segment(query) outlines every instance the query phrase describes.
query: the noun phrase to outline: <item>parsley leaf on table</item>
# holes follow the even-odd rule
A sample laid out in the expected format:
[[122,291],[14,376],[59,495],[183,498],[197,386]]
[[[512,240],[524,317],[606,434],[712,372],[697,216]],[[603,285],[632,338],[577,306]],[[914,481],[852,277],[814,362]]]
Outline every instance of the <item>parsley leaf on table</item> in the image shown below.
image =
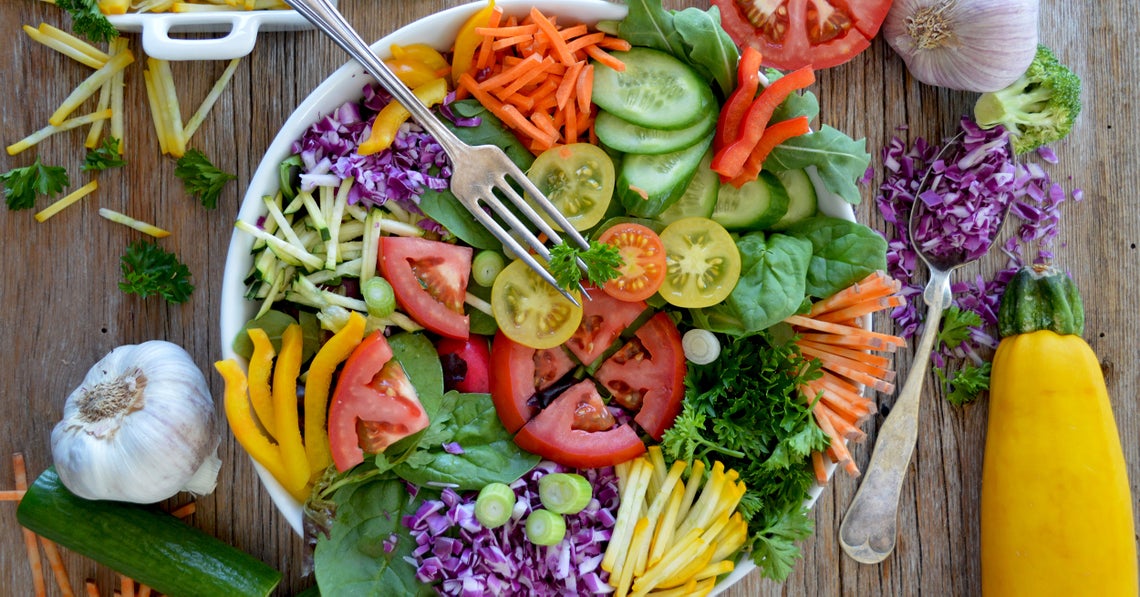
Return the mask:
[[211,161],[200,151],[196,149],[189,149],[182,157],[178,158],[175,173],[182,180],[187,191],[194,196],[208,209],[214,209],[217,205],[217,200],[224,186],[228,181],[236,179],[236,176],[222,171],[213,165]]
[[949,349],[955,348],[968,339],[970,334],[970,328],[983,326],[983,322],[979,314],[970,310],[964,310],[952,305],[945,312],[937,339],[939,343]]
[[174,256],[154,243],[140,240],[129,245],[126,252],[121,259],[121,269],[124,279],[118,286],[123,292],[136,294],[145,299],[153,295],[161,295],[168,303],[177,304],[187,301],[194,287],[189,280],[191,271]]
[[596,286],[601,286],[606,282],[619,276],[618,268],[624,263],[617,247],[594,240],[590,242],[589,250],[583,250],[566,242],[552,246],[549,270],[559,284],[568,289],[576,288],[583,277],[583,273],[576,262],[580,257],[586,265],[585,277],[587,282]]
[[948,401],[957,406],[963,405],[972,402],[984,391],[989,389],[992,362],[983,362],[980,366],[967,362],[952,375],[945,373],[940,369],[934,370],[944,384],[947,392],[946,397]]
[[74,31],[94,42],[108,42],[118,36],[118,32],[106,17],[100,10],[95,0],[55,0],[55,4],[60,8],[67,11],[72,18]]
[[119,139],[112,137],[106,137],[99,147],[88,149],[81,170],[86,171],[100,171],[116,167],[121,167],[126,164],[125,160],[121,158],[120,143]]
[[65,168],[57,166],[48,166],[43,164],[38,156],[32,165],[20,168],[15,168],[0,175],[0,181],[3,185],[6,203],[9,209],[13,210],[28,209],[34,207],[36,195],[43,195],[54,196],[71,184]]

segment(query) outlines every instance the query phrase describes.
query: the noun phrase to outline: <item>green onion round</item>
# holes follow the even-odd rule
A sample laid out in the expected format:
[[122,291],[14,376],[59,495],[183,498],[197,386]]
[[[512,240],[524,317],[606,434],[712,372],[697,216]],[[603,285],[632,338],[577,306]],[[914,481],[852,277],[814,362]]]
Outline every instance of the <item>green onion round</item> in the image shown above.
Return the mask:
[[393,289],[389,282],[380,276],[373,276],[362,285],[361,292],[367,308],[369,315],[376,317],[386,317],[392,314],[396,308],[396,301]]
[[592,497],[592,486],[586,478],[579,474],[567,473],[553,473],[543,476],[539,481],[539,494],[541,502],[546,509],[559,514],[576,514],[583,510],[589,503]]
[[495,279],[498,275],[505,267],[505,260],[502,254],[496,251],[490,250],[482,250],[474,258],[472,262],[472,270],[471,275],[473,280],[479,285],[485,287],[491,287]]
[[481,489],[476,499],[475,506],[475,517],[485,527],[489,529],[500,527],[509,520],[516,502],[516,496],[513,490],[506,484],[497,482],[488,484]]
[[527,539],[536,545],[547,546],[558,544],[564,538],[566,531],[566,524],[562,516],[551,511],[539,509],[532,512],[526,520],[525,529]]

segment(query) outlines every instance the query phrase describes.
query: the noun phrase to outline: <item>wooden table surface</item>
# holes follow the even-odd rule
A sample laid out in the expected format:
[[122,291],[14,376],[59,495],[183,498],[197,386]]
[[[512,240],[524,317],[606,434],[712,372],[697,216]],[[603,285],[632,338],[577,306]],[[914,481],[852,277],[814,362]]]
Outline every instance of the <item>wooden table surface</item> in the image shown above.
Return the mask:
[[[129,67],[126,80],[126,167],[101,173],[96,193],[43,224],[35,222],[32,211],[0,211],[0,345],[10,372],[0,376],[0,489],[13,486],[9,453],[24,452],[32,476],[51,464],[49,433],[61,415],[63,401],[93,363],[118,345],[165,338],[186,348],[209,377],[213,394],[220,403],[222,382],[211,366],[228,340],[218,337],[219,300],[224,260],[238,206],[261,155],[293,108],[346,57],[319,33],[264,33],[191,143],[239,179],[226,187],[216,210],[206,210],[183,190],[171,159],[160,156],[142,83],[142,59]],[[1140,209],[1140,156],[1136,149],[1136,81],[1140,80],[1140,18],[1129,3],[1044,1],[1041,12],[1041,38],[1083,77],[1085,109],[1068,140],[1056,146],[1061,163],[1046,166],[1055,181],[1084,191],[1084,202],[1065,204],[1056,250],[1058,266],[1070,269],[1083,293],[1088,317],[1086,337],[1102,359],[1122,439],[1134,495],[1140,495],[1140,379],[1136,371],[1140,330]],[[726,595],[967,595],[979,593],[979,485],[987,405],[985,400],[963,408],[949,406],[928,374],[918,447],[903,489],[898,547],[881,565],[860,565],[843,555],[835,535],[859,480],[837,475],[815,506],[815,535],[801,543],[804,557],[786,583],[776,584],[753,573]],[[866,137],[876,165],[881,148],[893,136],[941,138],[972,105],[974,95],[923,86],[909,77],[901,60],[879,39],[868,51],[847,64],[818,74],[821,120],[857,137]],[[200,498],[190,523],[284,571],[281,595],[293,594],[314,582],[302,574],[302,543],[276,513],[246,456],[227,433],[221,445],[222,468],[216,493]],[[4,146],[45,125],[53,110],[90,70],[29,40],[19,28],[46,22],[70,29],[70,22],[51,4],[30,0],[4,0],[0,30],[8,41],[0,67],[5,96],[0,103],[0,133]],[[141,234],[98,217],[99,207],[115,209],[174,231],[160,245],[176,253],[190,268],[196,288],[189,302],[175,307],[120,292],[119,255]],[[401,25],[456,3],[439,0],[391,1],[341,0],[342,9],[367,39],[376,39]],[[32,582],[13,502],[0,507],[0,594],[30,594]],[[26,154],[0,157],[0,172],[32,163],[35,155],[68,169],[75,189],[90,178],[81,171],[83,130],[52,137]],[[224,62],[186,62],[173,65],[186,118],[224,68]],[[116,580],[111,571],[84,558],[64,552],[76,591],[85,577],[96,578],[106,596]],[[881,172],[865,190],[856,217],[880,229],[884,226],[872,203]],[[866,467],[871,441],[853,448],[857,463]],[[910,354],[904,350],[895,359],[900,378],[908,373]],[[990,271],[1002,261],[996,258],[962,276]],[[130,35],[132,49],[141,57],[138,35]],[[881,417],[866,425],[872,439]],[[40,197],[36,210],[50,202]]]

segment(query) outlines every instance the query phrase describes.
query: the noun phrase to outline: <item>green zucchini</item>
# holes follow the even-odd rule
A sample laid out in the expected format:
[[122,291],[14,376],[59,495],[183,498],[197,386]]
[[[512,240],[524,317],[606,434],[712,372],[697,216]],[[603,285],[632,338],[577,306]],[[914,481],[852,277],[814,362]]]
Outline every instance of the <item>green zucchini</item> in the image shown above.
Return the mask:
[[77,553],[84,555],[160,592],[173,597],[268,596],[280,582],[282,574],[255,558],[205,533],[154,507],[103,500],[87,500],[74,495],[61,482],[54,468],[49,468],[39,477],[22,498],[17,510],[17,519],[22,526]]

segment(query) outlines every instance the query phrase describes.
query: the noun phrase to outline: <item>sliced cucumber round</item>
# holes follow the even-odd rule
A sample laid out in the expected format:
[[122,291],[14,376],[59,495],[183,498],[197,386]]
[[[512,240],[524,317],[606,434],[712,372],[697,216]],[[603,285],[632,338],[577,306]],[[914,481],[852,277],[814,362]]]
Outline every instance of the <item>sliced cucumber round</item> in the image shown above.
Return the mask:
[[693,216],[710,217],[716,204],[719,187],[721,186],[719,175],[711,169],[711,161],[714,153],[710,149],[703,158],[696,172],[679,199],[655,218],[666,225],[683,218]]
[[782,182],[775,175],[762,170],[757,179],[749,182],[737,188],[730,184],[722,184],[717,195],[717,200],[711,218],[730,231],[767,229],[784,217],[789,207],[789,197]]
[[615,190],[623,206],[629,214],[638,217],[653,218],[675,203],[681,196],[692,179],[712,141],[711,134],[706,139],[680,151],[657,155],[635,154],[626,154],[622,164]]
[[776,175],[786,188],[789,201],[786,214],[775,223],[771,225],[771,230],[784,230],[799,221],[816,215],[818,211],[818,201],[815,188],[808,173],[802,169],[782,171]]
[[627,52],[612,52],[613,56],[626,66],[621,72],[595,61],[592,100],[602,109],[626,121],[643,127],[670,130],[680,129],[693,125],[715,109],[715,99],[709,84],[690,67],[671,55],[660,51],[636,46]]
[[685,128],[670,130],[642,126],[632,123],[604,110],[600,110],[595,120],[595,131],[600,142],[609,147],[626,153],[659,154],[674,152],[688,147],[698,142],[711,132],[716,125],[718,113],[712,110],[704,112],[705,117]]

